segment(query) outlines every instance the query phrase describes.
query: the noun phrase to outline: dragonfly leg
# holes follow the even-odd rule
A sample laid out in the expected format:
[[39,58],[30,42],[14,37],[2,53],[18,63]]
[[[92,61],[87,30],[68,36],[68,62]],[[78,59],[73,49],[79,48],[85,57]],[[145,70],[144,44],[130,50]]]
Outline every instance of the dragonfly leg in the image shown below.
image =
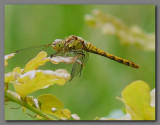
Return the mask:
[[85,58],[86,60],[87,56],[86,54],[88,54],[84,52],[86,51],[79,50],[74,50],[70,51],[70,52],[76,55],[73,56],[77,56],[78,54],[78,58],[77,58],[75,63],[74,64],[72,68],[71,75],[71,80],[76,76],[78,75],[81,76],[81,73],[83,68],[85,64]]
[[65,55],[67,58],[69,54],[67,53],[65,53]]
[[52,57],[53,57],[57,55],[59,53],[53,53],[49,56]]
[[[72,52],[78,55],[81,55],[82,56],[82,60],[86,59],[85,58],[85,53],[84,55],[83,51],[74,51]],[[78,60],[77,58],[76,62],[80,61]],[[81,69],[83,66],[83,64],[80,65],[82,66]]]
[[[77,50],[74,51],[72,52],[78,55],[81,55],[82,56],[82,60],[84,60],[85,56],[85,55],[83,51],[75,51]],[[85,65],[81,64],[81,70],[82,68],[82,67]],[[77,58],[76,62],[80,61],[78,60]],[[80,74],[81,76],[81,72],[80,70]]]
[[73,50],[69,52],[73,52],[75,54],[83,55],[85,58],[85,53],[84,55],[83,51]]

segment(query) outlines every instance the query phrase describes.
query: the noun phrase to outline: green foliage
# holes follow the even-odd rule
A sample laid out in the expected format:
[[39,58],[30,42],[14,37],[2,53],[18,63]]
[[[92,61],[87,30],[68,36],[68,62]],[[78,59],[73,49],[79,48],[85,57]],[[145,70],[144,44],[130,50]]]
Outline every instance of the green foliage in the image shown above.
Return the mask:
[[55,96],[51,95],[47,94],[49,95],[42,95],[37,98],[38,102],[40,103],[40,107],[41,111],[45,112],[45,113],[53,115],[63,120],[66,120],[70,118],[71,116],[71,114],[69,110],[68,109],[64,109],[64,107],[62,103],[62,102],[59,101]]

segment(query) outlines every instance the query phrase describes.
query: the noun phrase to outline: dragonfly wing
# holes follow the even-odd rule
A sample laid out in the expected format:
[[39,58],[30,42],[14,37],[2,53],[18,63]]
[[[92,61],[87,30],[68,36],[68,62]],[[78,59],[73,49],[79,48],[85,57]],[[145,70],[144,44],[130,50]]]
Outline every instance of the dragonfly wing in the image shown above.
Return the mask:
[[[71,77],[70,82],[75,76],[80,75],[81,75],[81,72],[83,68],[86,64],[88,60],[88,56],[89,56],[88,52],[84,51],[80,51],[80,53],[75,52],[74,54],[76,55],[80,55],[80,56],[77,60],[73,65],[71,72]],[[81,63],[79,63],[80,60]]]
[[5,67],[5,72],[11,71],[16,67],[24,68],[27,63],[32,59],[37,56],[38,53],[42,51],[43,51],[47,52],[47,56],[49,56],[49,57],[54,55],[57,56],[68,57],[72,57],[79,56],[74,64],[68,64],[64,63],[54,64],[49,61],[43,66],[39,67],[39,69],[47,69],[52,70],[61,69],[65,69],[70,72],[71,76],[71,81],[75,76],[80,75],[81,75],[82,68],[84,67],[88,59],[88,52],[84,51],[82,51],[76,50],[76,52],[60,53],[57,54],[56,51],[53,50],[51,46],[44,45],[40,46],[39,46],[23,49],[16,52],[17,54],[12,58],[8,60],[8,64],[12,64]]
[[24,68],[25,65],[32,59],[37,56],[37,55],[40,51],[44,51],[48,54],[46,55],[49,56],[52,54],[56,53],[52,48],[51,46],[47,45],[41,45],[43,46],[39,46],[31,47],[19,50],[14,53],[16,53],[14,57],[8,60],[8,63],[11,65],[7,65],[9,66],[4,69],[7,70],[11,71],[13,68],[18,67]]

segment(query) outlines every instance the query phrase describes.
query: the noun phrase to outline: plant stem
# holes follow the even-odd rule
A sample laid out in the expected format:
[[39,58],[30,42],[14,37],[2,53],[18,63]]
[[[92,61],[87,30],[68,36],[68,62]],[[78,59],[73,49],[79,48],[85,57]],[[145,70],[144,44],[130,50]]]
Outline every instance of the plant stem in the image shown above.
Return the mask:
[[57,120],[48,115],[36,108],[23,101],[22,101],[13,94],[12,95],[12,91],[5,91],[5,97],[7,97],[9,101],[12,101],[30,110],[40,116],[46,119],[47,120]]

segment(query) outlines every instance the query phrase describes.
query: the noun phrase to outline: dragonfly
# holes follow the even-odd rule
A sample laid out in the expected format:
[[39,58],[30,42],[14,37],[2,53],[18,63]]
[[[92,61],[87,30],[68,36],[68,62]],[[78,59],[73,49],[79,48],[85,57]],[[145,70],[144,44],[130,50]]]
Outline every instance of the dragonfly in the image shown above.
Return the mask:
[[[44,50],[42,51],[46,51],[49,55],[50,57],[61,56],[75,56],[80,55],[78,59],[79,60],[81,61],[81,64],[77,61],[72,65],[70,75],[71,73],[71,79],[69,80],[72,80],[75,76],[80,75],[83,68],[85,66],[88,59],[89,53],[91,53],[99,55],[110,59],[122,64],[135,68],[139,68],[139,66],[135,63],[131,61],[113,55],[98,48],[92,44],[88,42],[87,42],[82,38],[78,36],[72,35],[64,39],[57,39],[53,42],[49,44],[38,46],[22,49],[15,52],[17,54],[15,55],[20,55],[24,53],[28,53],[28,58],[30,56],[34,57],[36,53],[34,52],[36,51],[38,52]],[[22,58],[27,58],[27,56],[22,56]]]

